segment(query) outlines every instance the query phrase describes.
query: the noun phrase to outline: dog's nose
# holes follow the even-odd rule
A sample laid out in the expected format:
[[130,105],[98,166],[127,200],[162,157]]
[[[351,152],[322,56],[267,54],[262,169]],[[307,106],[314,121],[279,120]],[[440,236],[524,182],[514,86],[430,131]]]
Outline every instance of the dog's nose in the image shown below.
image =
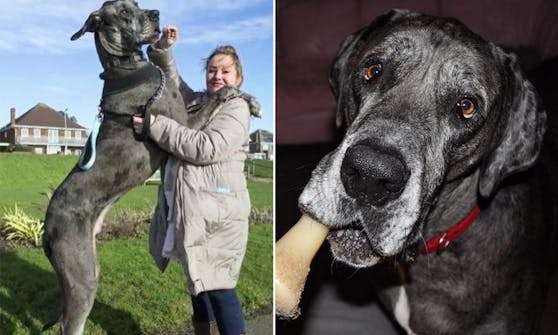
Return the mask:
[[158,10],[150,10],[148,11],[147,12],[147,16],[151,19],[159,19],[160,13]]
[[341,179],[344,187],[348,195],[354,199],[366,201],[376,206],[380,206],[399,197],[405,186],[410,174],[407,167],[399,156],[387,149],[382,148],[369,142],[361,142],[349,148],[346,152],[341,168]]

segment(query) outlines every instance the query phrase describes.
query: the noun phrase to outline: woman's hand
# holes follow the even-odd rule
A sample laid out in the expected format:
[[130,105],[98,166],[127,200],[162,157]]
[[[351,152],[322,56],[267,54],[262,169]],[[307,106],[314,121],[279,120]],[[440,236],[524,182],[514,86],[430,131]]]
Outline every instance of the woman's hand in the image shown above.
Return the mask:
[[154,43],[154,47],[160,49],[167,49],[170,47],[177,41],[178,37],[178,28],[174,26],[170,25],[165,27],[164,26],[161,37]]
[[[143,132],[144,124],[144,119],[142,115],[137,115],[137,114],[132,116],[133,130],[134,128],[135,133],[140,134]],[[155,116],[154,116],[150,114],[150,124],[152,124],[155,120]]]

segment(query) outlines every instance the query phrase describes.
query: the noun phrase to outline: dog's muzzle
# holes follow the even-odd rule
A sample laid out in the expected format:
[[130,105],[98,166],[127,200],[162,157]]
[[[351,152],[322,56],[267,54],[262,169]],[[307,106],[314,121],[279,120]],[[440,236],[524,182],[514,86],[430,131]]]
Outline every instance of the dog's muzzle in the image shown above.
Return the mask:
[[155,42],[159,37],[161,33],[160,22],[160,12],[157,10],[143,10],[144,19],[145,25],[144,25],[147,30],[144,30],[148,36],[146,42],[151,43]]
[[160,12],[157,10],[145,10],[146,16],[153,22],[159,22]]
[[346,192],[348,196],[364,204],[370,204],[377,207],[383,206],[388,202],[398,198],[404,189],[410,174],[409,170],[401,157],[395,151],[380,147],[369,141],[362,141],[347,149],[341,167],[341,180]]

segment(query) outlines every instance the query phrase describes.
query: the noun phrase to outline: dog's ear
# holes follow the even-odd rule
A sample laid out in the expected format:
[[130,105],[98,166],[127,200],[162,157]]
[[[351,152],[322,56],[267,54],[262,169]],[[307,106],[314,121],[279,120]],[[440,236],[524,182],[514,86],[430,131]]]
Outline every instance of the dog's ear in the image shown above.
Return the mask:
[[346,64],[357,42],[365,29],[362,29],[347,37],[342,43],[334,60],[330,70],[329,81],[330,87],[337,101],[336,122],[336,127],[341,127],[344,120],[347,125],[351,123],[354,115],[356,113],[353,98],[349,97],[350,101],[346,101],[345,96],[340,90],[340,87],[343,88],[348,80],[349,80],[348,75],[343,75],[346,70]]
[[498,126],[503,128],[501,135],[494,139],[492,144],[493,150],[483,161],[480,172],[479,187],[479,193],[484,198],[489,198],[504,179],[511,175],[525,170],[533,165],[537,159],[542,145],[546,122],[546,114],[542,102],[533,86],[525,77],[519,67],[519,63],[516,56],[512,54],[505,54],[501,49],[494,47],[503,55],[507,70],[511,78],[510,88],[506,94]]
[[91,13],[87,20],[85,22],[81,29],[74,34],[72,35],[71,40],[73,41],[79,38],[85,34],[87,32],[93,32],[97,31],[100,26],[101,26],[102,20],[100,13],[100,11],[96,11],[92,13]]
[[332,91],[337,100],[337,104],[336,123],[337,127],[341,127],[344,121],[348,126],[352,123],[357,112],[357,107],[353,97],[351,81],[352,77],[354,71],[349,68],[351,60],[356,51],[360,50],[366,39],[375,31],[391,22],[404,17],[409,17],[419,15],[418,13],[411,12],[407,10],[394,9],[377,17],[366,27],[349,36],[341,43],[336,56],[332,64],[329,76],[329,83]]

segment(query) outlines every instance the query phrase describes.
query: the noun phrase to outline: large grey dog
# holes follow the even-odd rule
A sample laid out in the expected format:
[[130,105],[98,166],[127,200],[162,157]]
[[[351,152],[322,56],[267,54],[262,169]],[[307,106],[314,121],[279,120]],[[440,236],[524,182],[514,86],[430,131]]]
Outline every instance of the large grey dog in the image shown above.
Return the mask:
[[332,68],[330,83],[338,102],[337,122],[347,124],[346,134],[340,145],[320,162],[299,199],[299,209],[333,228],[327,238],[335,259],[357,268],[373,266],[379,259],[390,259],[400,266],[391,268],[397,280],[381,288],[380,297],[409,334],[531,334],[535,332],[544,303],[548,270],[557,257],[549,238],[556,235],[558,205],[547,153],[542,148],[547,116],[534,89],[521,72],[516,57],[473,33],[458,21],[399,10],[395,10],[377,18],[368,26],[348,37],[342,44]]
[[158,10],[141,10],[134,1],[128,0],[105,1],[100,9],[91,13],[84,25],[71,39],[75,40],[87,32],[94,32],[97,51],[104,70],[100,77],[105,80],[100,108],[104,117],[99,132],[96,145],[97,157],[93,166],[88,170],[82,170],[77,164],[53,194],[47,210],[45,222],[44,249],[57,274],[62,296],[62,312],[58,320],[61,324],[61,333],[69,335],[82,334],[86,319],[92,308],[99,280],[99,265],[96,258],[95,237],[100,230],[104,215],[115,201],[124,193],[145,180],[157,170],[167,156],[152,141],[138,141],[132,127],[131,116],[139,112],[167,115],[184,124],[186,113],[181,95],[173,82],[164,78],[163,72],[143,57],[141,45],[154,42],[160,35]]

